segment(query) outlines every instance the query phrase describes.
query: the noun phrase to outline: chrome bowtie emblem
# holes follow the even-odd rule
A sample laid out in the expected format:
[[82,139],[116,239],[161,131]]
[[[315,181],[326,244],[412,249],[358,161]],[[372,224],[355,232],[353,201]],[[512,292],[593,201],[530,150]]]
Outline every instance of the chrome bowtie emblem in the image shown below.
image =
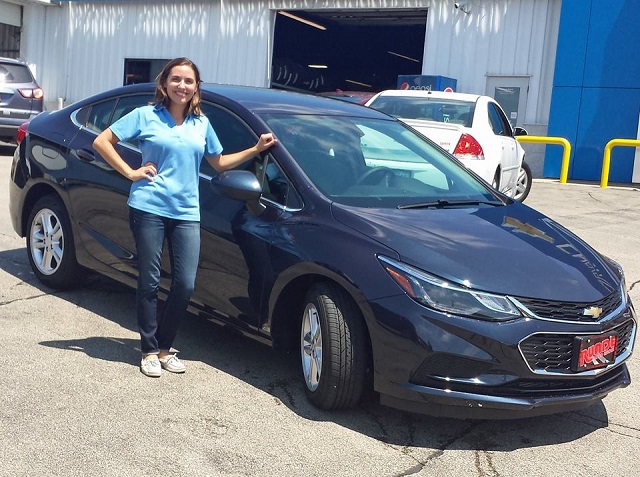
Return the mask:
[[601,307],[588,307],[590,308],[585,308],[583,311],[583,315],[586,316],[590,316],[594,318],[597,318],[602,314],[603,310]]

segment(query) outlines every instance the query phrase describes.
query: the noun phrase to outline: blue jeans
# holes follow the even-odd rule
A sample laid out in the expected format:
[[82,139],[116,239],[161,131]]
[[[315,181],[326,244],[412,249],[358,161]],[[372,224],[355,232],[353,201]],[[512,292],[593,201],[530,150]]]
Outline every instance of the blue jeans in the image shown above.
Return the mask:
[[[158,353],[162,351],[169,351],[177,334],[178,326],[185,314],[194,288],[200,249],[200,222],[172,219],[130,208],[130,226],[134,236],[138,258],[138,269],[139,273],[136,298],[137,320],[141,338],[141,350],[144,355]],[[167,242],[171,269],[171,283],[169,293],[163,310],[158,311],[158,291],[160,283],[162,255],[165,241]]]

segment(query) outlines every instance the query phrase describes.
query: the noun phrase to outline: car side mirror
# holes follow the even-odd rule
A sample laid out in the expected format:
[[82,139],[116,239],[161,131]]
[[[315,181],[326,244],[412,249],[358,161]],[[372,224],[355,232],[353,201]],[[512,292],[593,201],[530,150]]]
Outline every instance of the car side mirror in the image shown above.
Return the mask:
[[527,130],[521,127],[515,127],[514,130],[514,136],[523,136],[528,135],[528,134]]
[[214,192],[224,197],[245,202],[250,213],[254,215],[258,216],[264,212],[265,207],[259,200],[262,194],[262,188],[257,178],[252,172],[243,170],[230,170],[219,174],[211,179],[210,184]]

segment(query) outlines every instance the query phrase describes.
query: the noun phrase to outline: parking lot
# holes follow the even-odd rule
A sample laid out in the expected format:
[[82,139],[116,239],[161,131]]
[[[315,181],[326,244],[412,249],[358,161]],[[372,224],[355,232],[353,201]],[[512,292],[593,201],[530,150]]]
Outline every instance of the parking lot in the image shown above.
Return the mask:
[[[193,316],[186,321],[175,344],[188,368],[184,375],[163,374],[161,379],[148,379],[139,372],[138,334],[134,323],[134,291],[101,277],[92,277],[83,288],[63,293],[43,287],[31,273],[24,241],[13,232],[8,211],[8,183],[13,147],[0,147],[0,248],[0,335],[2,339],[0,386],[3,398],[0,413],[0,433],[3,437],[0,476],[79,475],[122,476],[156,475],[197,476],[540,476],[544,475],[579,476],[638,475],[637,456],[640,451],[640,355],[637,349],[629,362],[633,383],[585,411],[522,420],[486,421],[444,419],[399,412],[370,403],[350,412],[326,413],[309,405],[296,373],[297,357],[282,354]],[[631,299],[640,304],[640,234],[640,190],[633,187],[600,188],[597,184],[560,184],[554,180],[536,180],[526,203],[552,217],[623,266]]]

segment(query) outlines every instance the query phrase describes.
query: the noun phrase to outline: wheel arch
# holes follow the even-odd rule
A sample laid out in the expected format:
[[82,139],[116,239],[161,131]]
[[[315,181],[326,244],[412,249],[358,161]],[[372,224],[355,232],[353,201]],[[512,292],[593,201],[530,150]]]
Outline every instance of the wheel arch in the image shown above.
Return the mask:
[[[371,347],[371,336],[368,323],[373,314],[365,298],[353,283],[338,273],[326,269],[318,265],[306,266],[310,268],[303,273],[290,271],[285,276],[274,289],[269,305],[269,325],[273,346],[289,349],[296,346],[299,336],[298,322],[300,318],[299,313],[302,309],[306,293],[314,284],[321,282],[327,283],[341,288],[359,311],[364,324],[364,329],[367,335],[368,346]],[[372,352],[369,348],[369,357]]]
[[38,200],[47,195],[55,195],[65,206],[68,209],[67,205],[58,190],[52,185],[46,182],[39,182],[31,187],[25,196],[21,212],[20,222],[20,231],[19,235],[22,237],[26,237],[28,226],[28,220],[34,207]]

